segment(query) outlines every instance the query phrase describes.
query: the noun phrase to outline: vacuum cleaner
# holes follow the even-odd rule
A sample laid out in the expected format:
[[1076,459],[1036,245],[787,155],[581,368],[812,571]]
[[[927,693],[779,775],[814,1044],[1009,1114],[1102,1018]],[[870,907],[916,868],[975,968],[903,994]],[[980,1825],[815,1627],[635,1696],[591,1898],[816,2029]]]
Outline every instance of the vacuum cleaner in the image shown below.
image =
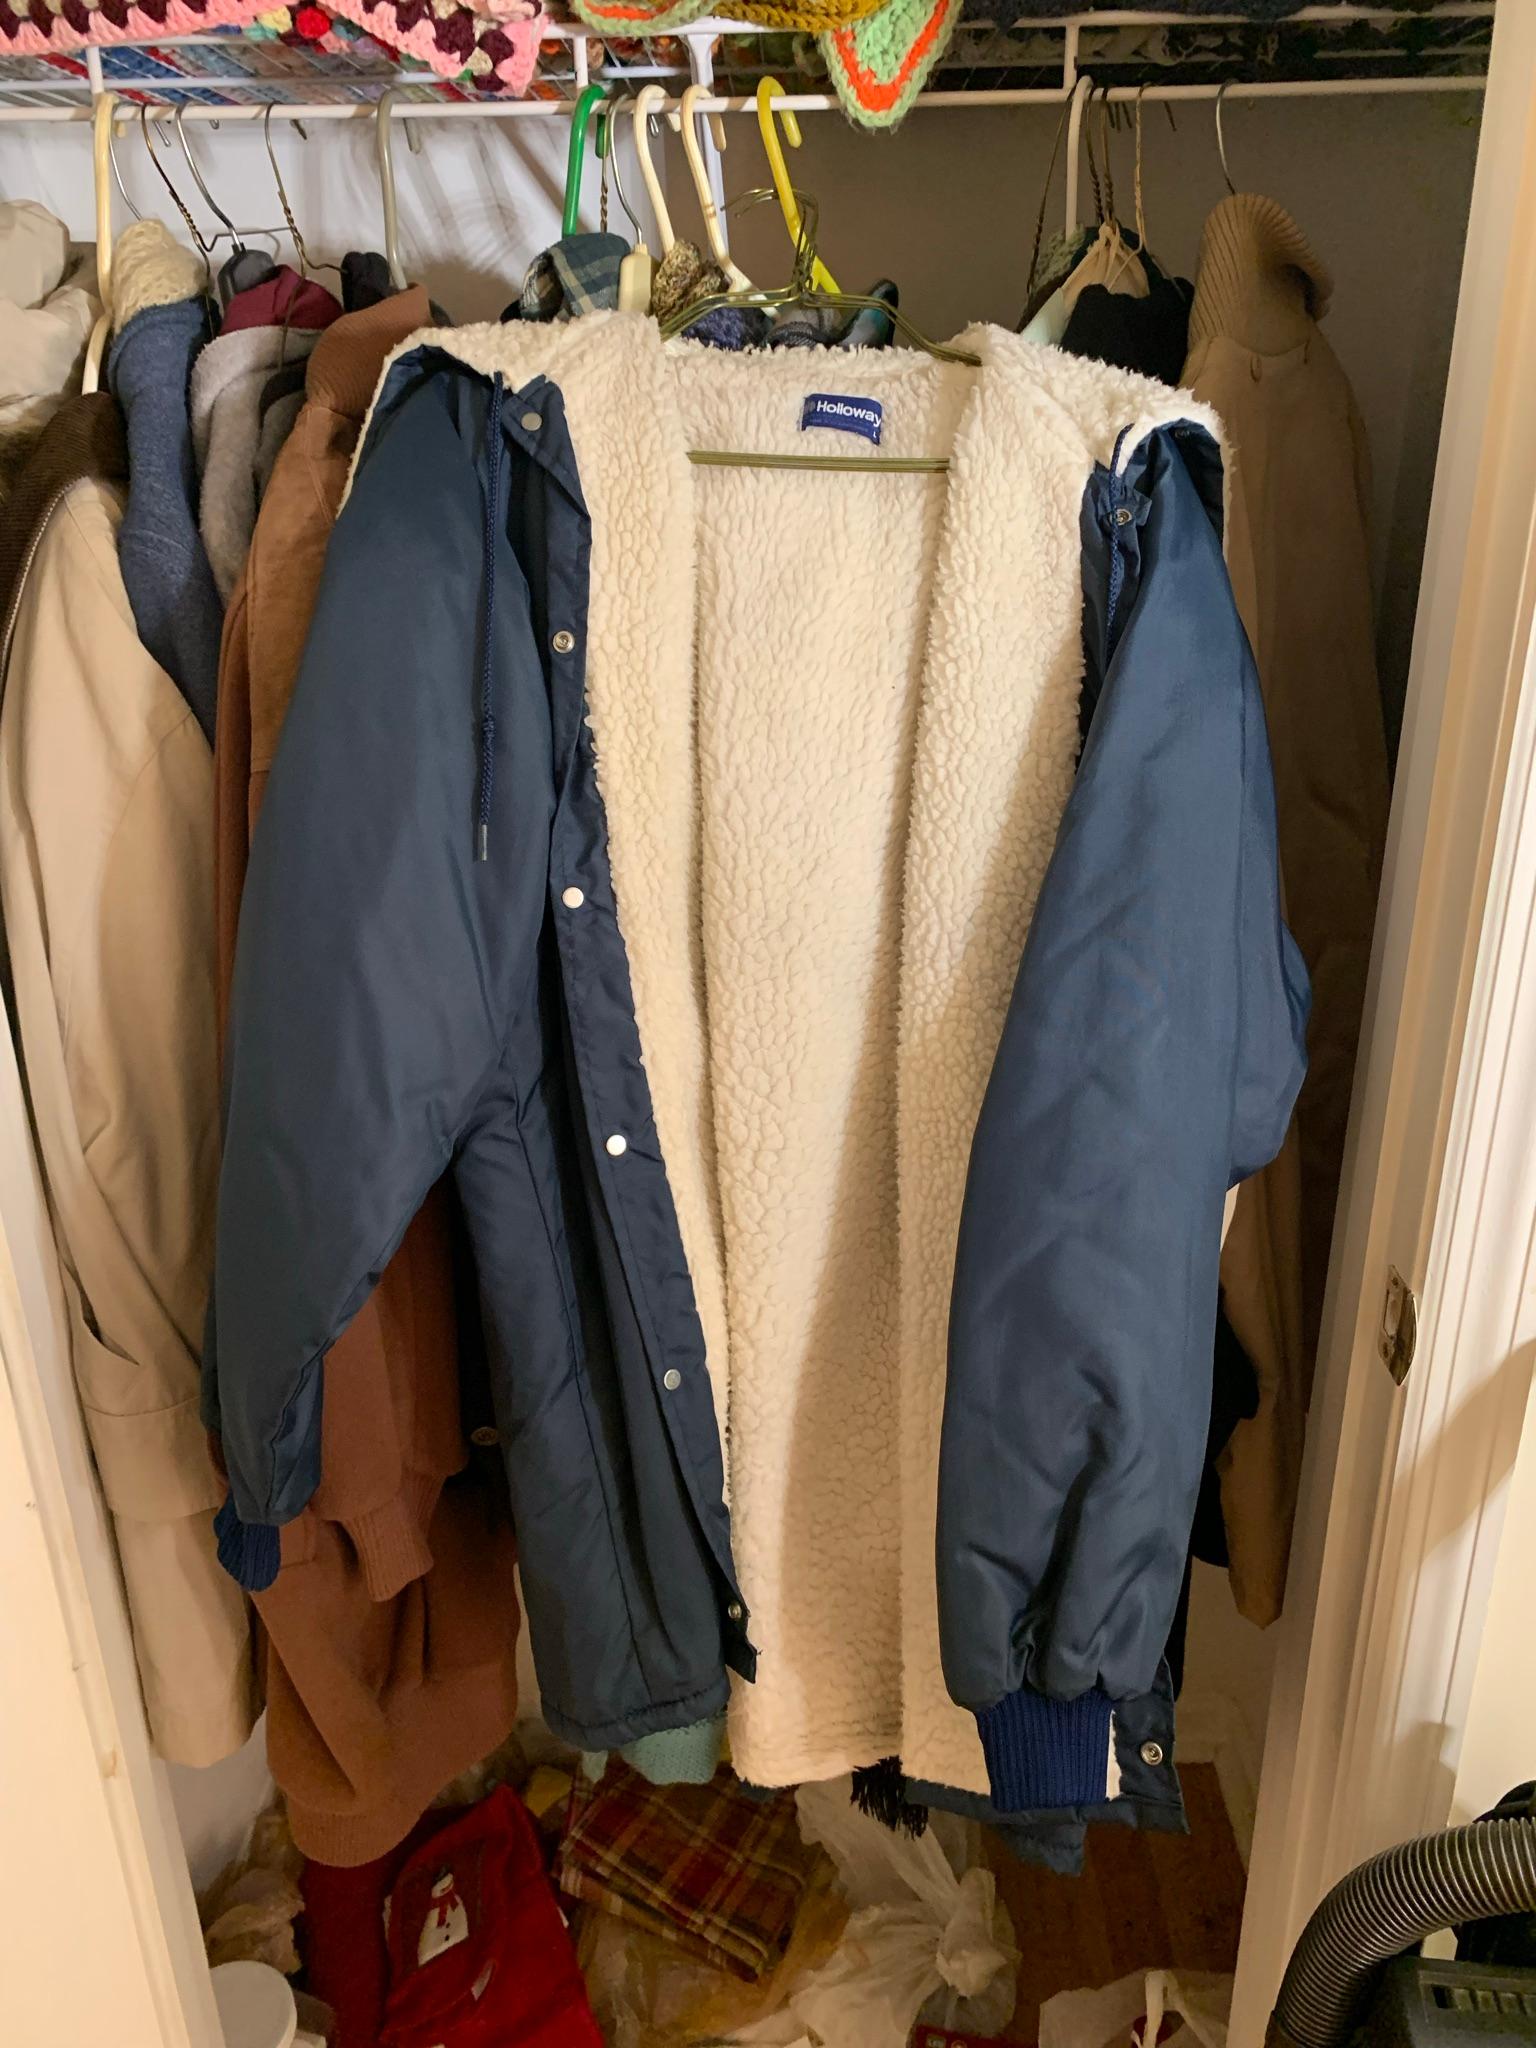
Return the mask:
[[[1292,1955],[1267,2032],[1265,2048],[1470,2048],[1472,2042],[1536,2042],[1536,1783],[1513,1791],[1490,1816],[1472,1824],[1407,1842],[1366,1861],[1337,1884],[1312,1915]],[[1459,1953],[1453,1962],[1430,1961],[1414,1952],[1426,1935],[1455,1928]]]

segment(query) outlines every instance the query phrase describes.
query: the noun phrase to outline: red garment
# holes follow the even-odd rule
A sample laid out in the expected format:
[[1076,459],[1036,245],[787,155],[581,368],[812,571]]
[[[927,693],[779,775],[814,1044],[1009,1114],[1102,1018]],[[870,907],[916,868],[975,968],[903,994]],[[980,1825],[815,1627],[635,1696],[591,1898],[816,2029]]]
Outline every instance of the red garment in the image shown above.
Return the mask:
[[331,292],[284,264],[263,282],[233,296],[225,311],[219,332],[226,334],[250,328],[284,325],[303,330],[324,330],[340,316],[342,308]]
[[603,2048],[572,1942],[545,1870],[539,1840],[529,1812],[511,1790],[504,1785],[414,1851],[389,1894],[388,1940],[390,1984],[379,2048]]
[[334,2011],[336,2024],[332,2048],[378,2048],[388,1987],[389,1960],[384,1931],[384,1903],[400,1871],[417,1848],[459,1818],[465,1809],[446,1807],[426,1812],[400,1844],[373,1861],[348,1868],[307,1860],[299,1880],[305,1908],[298,1925],[307,1989]]

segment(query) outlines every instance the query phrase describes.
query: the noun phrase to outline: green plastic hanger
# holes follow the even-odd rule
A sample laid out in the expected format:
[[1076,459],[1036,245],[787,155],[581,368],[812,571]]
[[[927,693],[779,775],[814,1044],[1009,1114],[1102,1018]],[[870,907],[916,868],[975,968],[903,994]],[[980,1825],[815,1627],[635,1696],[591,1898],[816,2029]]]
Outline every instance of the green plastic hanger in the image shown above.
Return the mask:
[[582,181],[587,136],[593,113],[598,104],[606,98],[606,88],[599,82],[585,87],[575,103],[569,145],[562,220],[562,234],[568,236],[577,233]]

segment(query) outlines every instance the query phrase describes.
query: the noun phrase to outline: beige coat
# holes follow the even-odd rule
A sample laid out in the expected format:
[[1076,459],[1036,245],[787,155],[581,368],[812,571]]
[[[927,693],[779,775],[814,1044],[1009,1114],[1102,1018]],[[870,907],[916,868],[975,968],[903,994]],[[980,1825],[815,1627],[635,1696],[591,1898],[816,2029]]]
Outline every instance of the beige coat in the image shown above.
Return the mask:
[[11,630],[0,654],[0,889],[21,1057],[71,1316],[76,1377],[102,1485],[114,1519],[152,1735],[164,1757],[202,1766],[239,1747],[251,1729],[255,1706],[245,1602],[216,1560],[211,1514],[223,1496],[198,1415],[199,1349],[211,1255],[217,1129],[212,881],[212,763],[207,743],[176,687],[140,645],[116,560],[120,502],[114,487],[87,475],[67,487],[44,518],[13,603]]
[[79,390],[86,345],[100,309],[96,291],[94,251],[71,244],[65,224],[31,201],[0,202],[0,497],[25,465],[38,435],[66,395]]
[[1242,1189],[1222,1260],[1223,1295],[1230,1321],[1257,1371],[1259,1412],[1238,1426],[1221,1460],[1222,1498],[1235,1596],[1242,1612],[1262,1625],[1280,1612],[1385,837],[1389,777],[1375,661],[1367,522],[1369,483],[1364,430],[1347,378],[1319,328],[1332,282],[1298,227],[1275,202],[1246,193],[1221,202],[1204,230],[1184,382],[1221,415],[1232,452],[1228,555],[1234,594],[1254,648],[1270,726],[1286,913],[1314,983],[1307,1076],[1288,1145],[1272,1166]]

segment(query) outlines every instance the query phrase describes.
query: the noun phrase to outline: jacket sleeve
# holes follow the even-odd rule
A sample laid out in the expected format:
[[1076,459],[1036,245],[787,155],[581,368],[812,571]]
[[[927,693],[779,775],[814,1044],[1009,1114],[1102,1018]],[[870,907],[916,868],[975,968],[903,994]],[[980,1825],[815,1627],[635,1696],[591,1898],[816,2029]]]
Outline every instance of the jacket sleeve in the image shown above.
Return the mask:
[[1092,722],[1025,950],[974,1141],[957,1250],[940,1474],[938,1572],[943,1659],[951,1696],[976,1713],[997,1807],[1008,1811],[1095,1803],[1107,1797],[1112,1704],[1153,1689],[1179,1594],[1206,1441],[1224,1193],[1278,1151],[1305,1067],[1306,971],[1280,916],[1273,782],[1258,680],[1220,556],[1218,451],[1200,428],[1159,430],[1115,470],[1096,472],[1085,505],[1085,640]]
[[[428,1190],[442,1173],[500,1055],[510,1013],[534,968],[547,871],[552,769],[547,697],[522,568],[507,536],[508,461],[489,459],[498,424],[485,381],[464,370],[406,377],[404,395],[377,415],[351,497],[334,530],[303,660],[254,833],[239,923],[229,1024],[214,1290],[205,1355],[205,1420],[220,1431],[233,1497],[219,1532],[227,1565],[250,1586],[269,1584],[277,1563],[273,1528],[298,1516],[319,1482],[323,1357],[373,1288]],[[476,860],[475,811],[487,681],[497,694],[491,738],[505,785],[486,859]],[[501,477],[496,520],[486,516],[491,477]]]

